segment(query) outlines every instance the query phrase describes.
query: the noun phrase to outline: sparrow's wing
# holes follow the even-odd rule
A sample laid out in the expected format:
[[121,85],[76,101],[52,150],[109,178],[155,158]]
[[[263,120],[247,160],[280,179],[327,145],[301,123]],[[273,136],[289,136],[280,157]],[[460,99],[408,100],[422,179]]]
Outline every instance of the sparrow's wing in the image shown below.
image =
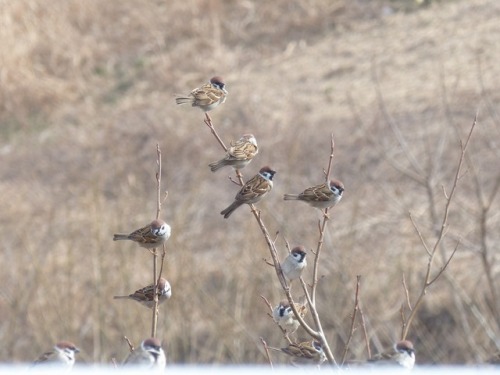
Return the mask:
[[39,363],[50,362],[54,360],[55,353],[53,351],[49,351],[44,353],[34,362],[35,364]]
[[272,186],[267,180],[263,178],[259,175],[256,175],[246,183],[238,193],[235,198],[237,201],[241,201],[246,202],[251,201],[262,196],[271,190]]
[[253,144],[247,141],[239,141],[230,147],[228,151],[228,155],[229,159],[243,160],[247,160],[252,158],[256,155],[257,147]]
[[150,285],[136,291],[132,294],[129,296],[139,301],[150,301],[154,299],[153,293],[154,289],[154,285]]
[[310,360],[315,359],[318,355],[318,351],[307,342],[296,344],[291,344],[286,348],[282,348],[282,351],[289,355],[299,359]]
[[333,194],[329,188],[326,184],[322,184],[308,188],[303,192],[299,195],[299,199],[307,201],[318,202],[323,202],[328,201],[332,198]]
[[130,239],[139,243],[146,244],[154,244],[158,242],[158,237],[151,232],[151,227],[152,226],[148,225],[135,231],[131,233],[129,237]]
[[202,106],[206,106],[214,103],[219,101],[224,95],[222,91],[217,88],[213,87],[210,83],[208,83],[192,91],[191,94],[195,99],[197,104]]

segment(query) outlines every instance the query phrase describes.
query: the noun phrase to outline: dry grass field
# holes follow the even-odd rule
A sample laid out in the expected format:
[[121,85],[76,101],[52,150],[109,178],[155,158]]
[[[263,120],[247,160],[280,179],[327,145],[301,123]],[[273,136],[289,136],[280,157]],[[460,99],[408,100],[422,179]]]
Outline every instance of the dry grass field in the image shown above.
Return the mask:
[[[150,334],[151,312],[133,301],[114,301],[111,296],[131,292],[151,282],[152,256],[132,243],[112,242],[113,233],[133,230],[152,220],[156,211],[156,144],[163,154],[163,189],[169,192],[161,214],[172,227],[164,273],[174,289],[172,298],[160,307],[159,332],[171,363],[266,363],[259,337],[278,348],[285,343],[260,296],[276,304],[283,295],[273,269],[262,260],[270,255],[259,228],[246,205],[225,221],[218,212],[231,203],[238,188],[227,179],[235,174],[228,169],[212,174],[207,165],[223,155],[198,109],[174,104],[175,94],[185,94],[217,73],[225,78],[229,95],[226,103],[210,113],[225,143],[251,131],[259,141],[260,153],[243,172],[246,180],[267,163],[277,171],[273,192],[258,206],[270,233],[280,232],[277,241],[282,258],[286,253],[285,241],[316,248],[320,212],[300,203],[282,201],[283,193],[296,193],[321,182],[328,162],[331,133],[336,141],[333,175],[345,183],[344,199],[331,211],[320,266],[318,310],[334,355],[341,356],[349,334],[357,275],[361,275],[360,301],[373,354],[401,336],[401,307],[409,314],[403,276],[413,304],[421,291],[429,258],[410,219],[410,212],[428,245],[435,244],[460,156],[460,140],[465,140],[477,112],[478,120],[450,210],[447,233],[431,271],[436,275],[459,241],[457,252],[438,281],[430,287],[407,337],[416,345],[418,364],[482,363],[500,348],[500,212],[498,192],[500,181],[500,95],[498,79],[500,75],[500,3],[495,0],[436,1],[420,6],[411,0],[282,0],[263,2],[240,0],[131,1],[0,0],[0,341],[0,362],[30,361],[60,339],[71,339],[82,349],[79,362],[119,362],[128,354],[124,334],[137,344]],[[360,361],[368,356],[362,328],[358,320],[347,358]],[[273,362],[287,361],[277,353]]]

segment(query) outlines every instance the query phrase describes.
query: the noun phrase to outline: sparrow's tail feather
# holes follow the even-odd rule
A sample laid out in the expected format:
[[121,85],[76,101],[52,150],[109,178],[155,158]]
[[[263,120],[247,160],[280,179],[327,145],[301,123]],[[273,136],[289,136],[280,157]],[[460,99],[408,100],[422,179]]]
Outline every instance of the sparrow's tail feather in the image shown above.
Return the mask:
[[238,207],[242,205],[242,203],[237,201],[235,201],[228,207],[225,210],[221,211],[221,215],[223,215],[226,220]]
[[176,104],[180,105],[181,104],[192,103],[193,99],[194,98],[186,97],[178,97],[174,100],[176,100]]
[[210,163],[209,166],[212,172],[215,172],[220,169],[224,167],[225,166],[224,159],[223,159],[216,162]]
[[296,194],[285,194],[284,196],[284,200],[298,200],[298,195]]
[[113,299],[127,299],[130,297],[128,296],[114,296]]
[[127,240],[129,239],[129,235],[127,234],[114,234],[113,239],[113,241],[123,240]]

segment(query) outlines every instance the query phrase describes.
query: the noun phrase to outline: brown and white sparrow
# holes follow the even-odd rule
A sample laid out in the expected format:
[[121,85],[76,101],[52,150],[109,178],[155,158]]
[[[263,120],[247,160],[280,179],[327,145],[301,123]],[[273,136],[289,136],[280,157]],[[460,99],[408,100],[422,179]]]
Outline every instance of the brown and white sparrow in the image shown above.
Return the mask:
[[341,200],[344,190],[344,186],[342,182],[338,180],[332,179],[328,184],[326,183],[308,188],[299,194],[284,194],[284,200],[299,200],[304,202],[315,208],[322,209],[334,206]]
[[298,246],[293,248],[290,253],[284,260],[281,264],[281,268],[285,277],[290,281],[300,278],[303,271],[307,265],[306,256],[306,250],[304,246]]
[[[273,320],[285,330],[287,334],[293,333],[299,328],[300,324],[296,317],[288,300],[282,300],[273,310]],[[297,311],[302,318],[304,318],[307,312],[307,307],[305,303],[295,303]]]
[[130,353],[124,362],[124,365],[137,365],[147,367],[153,369],[163,370],[166,365],[166,356],[164,351],[161,346],[161,342],[156,338],[150,338],[143,340],[139,348]]
[[225,84],[220,76],[215,76],[210,79],[210,81],[202,86],[191,91],[191,93],[186,96],[180,96],[176,98],[176,104],[183,104],[188,103],[195,107],[199,107],[205,112],[212,110],[220,104],[224,103],[228,94],[225,88]]
[[241,169],[248,165],[251,161],[258,153],[258,149],[257,142],[255,138],[252,134],[245,134],[236,142],[231,142],[231,147],[227,151],[226,156],[222,159],[216,162],[209,164],[211,171],[214,172],[225,166],[230,166],[237,170]]
[[150,249],[159,247],[170,237],[171,231],[171,227],[167,223],[162,220],[157,219],[152,221],[149,225],[136,230],[129,234],[114,234],[113,241],[122,240],[130,240],[135,242],[139,244],[139,246]]
[[227,219],[237,208],[244,204],[251,204],[256,203],[262,199],[268,192],[272,190],[273,184],[272,180],[276,172],[269,167],[267,166],[260,169],[259,173],[246,182],[235,197],[235,201],[231,205],[220,213]]
[[371,358],[368,362],[372,364],[391,365],[399,365],[408,369],[413,369],[415,362],[415,351],[412,342],[408,340],[404,340],[396,343],[393,348],[388,351],[379,354]]
[[[114,296],[114,299],[130,299],[136,301],[149,308],[154,309],[154,285],[152,284],[138,290],[131,294],[127,296]],[[165,279],[161,277],[157,285],[158,305],[164,302],[171,297],[172,293],[170,283]]]
[[321,344],[315,340],[310,341],[305,341],[298,343],[293,343],[289,344],[287,348],[282,348],[281,351],[287,354],[292,357],[292,364],[296,365],[304,365],[308,364],[313,365],[319,365],[326,360],[326,355],[325,355]]
[[72,368],[75,362],[75,354],[80,351],[74,344],[68,341],[61,341],[54,346],[52,350],[44,353],[35,361],[34,365],[45,365],[64,366],[70,368]]

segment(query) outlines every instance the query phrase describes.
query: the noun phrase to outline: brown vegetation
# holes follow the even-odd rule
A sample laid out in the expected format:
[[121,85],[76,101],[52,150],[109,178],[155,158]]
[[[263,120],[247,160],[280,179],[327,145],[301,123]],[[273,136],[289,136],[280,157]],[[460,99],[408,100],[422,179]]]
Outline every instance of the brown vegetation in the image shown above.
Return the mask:
[[[223,154],[204,124],[201,110],[175,106],[174,94],[189,92],[216,73],[224,76],[229,94],[227,102],[210,114],[225,143],[250,131],[256,136],[261,151],[243,173],[246,178],[268,163],[277,171],[274,190],[258,205],[271,233],[278,231],[293,245],[317,246],[319,212],[298,202],[282,202],[282,193],[299,192],[322,181],[330,149],[330,133],[335,136],[335,158],[332,175],[345,182],[344,199],[332,210],[321,258],[317,303],[325,334],[336,357],[341,357],[350,331],[357,275],[362,275],[359,296],[373,353],[401,336],[401,306],[407,310],[403,276],[413,303],[422,289],[428,257],[408,213],[430,245],[435,242],[460,155],[460,141],[465,139],[477,111],[478,122],[450,213],[447,234],[437,254],[436,273],[459,243],[458,250],[443,277],[431,286],[407,337],[415,343],[418,363],[472,363],[484,361],[496,351],[500,334],[500,262],[496,245],[499,241],[499,122],[498,103],[500,4],[493,0],[433,2],[430,6],[401,6],[399,1],[298,0],[265,2],[208,0],[162,1],[0,1],[0,280],[2,287],[0,294],[0,361],[29,361],[59,339],[72,339],[82,350],[80,360],[108,362],[115,356],[119,362],[128,352],[124,334],[136,344],[150,335],[150,311],[135,303],[111,298],[151,282],[151,258],[147,250],[111,241],[113,233],[148,223],[156,214],[156,144],[160,145],[163,157],[163,188],[169,192],[161,215],[172,227],[164,273],[172,285],[173,297],[160,307],[158,330],[171,362],[266,363],[260,336],[275,347],[284,341],[260,295],[276,304],[283,296],[274,271],[261,260],[269,257],[266,243],[246,206],[225,221],[218,213],[231,202],[238,188],[226,180],[231,171],[210,172],[208,165]],[[347,359],[367,358],[367,350],[361,328],[356,326]],[[282,258],[287,251],[281,236],[277,243]]]

